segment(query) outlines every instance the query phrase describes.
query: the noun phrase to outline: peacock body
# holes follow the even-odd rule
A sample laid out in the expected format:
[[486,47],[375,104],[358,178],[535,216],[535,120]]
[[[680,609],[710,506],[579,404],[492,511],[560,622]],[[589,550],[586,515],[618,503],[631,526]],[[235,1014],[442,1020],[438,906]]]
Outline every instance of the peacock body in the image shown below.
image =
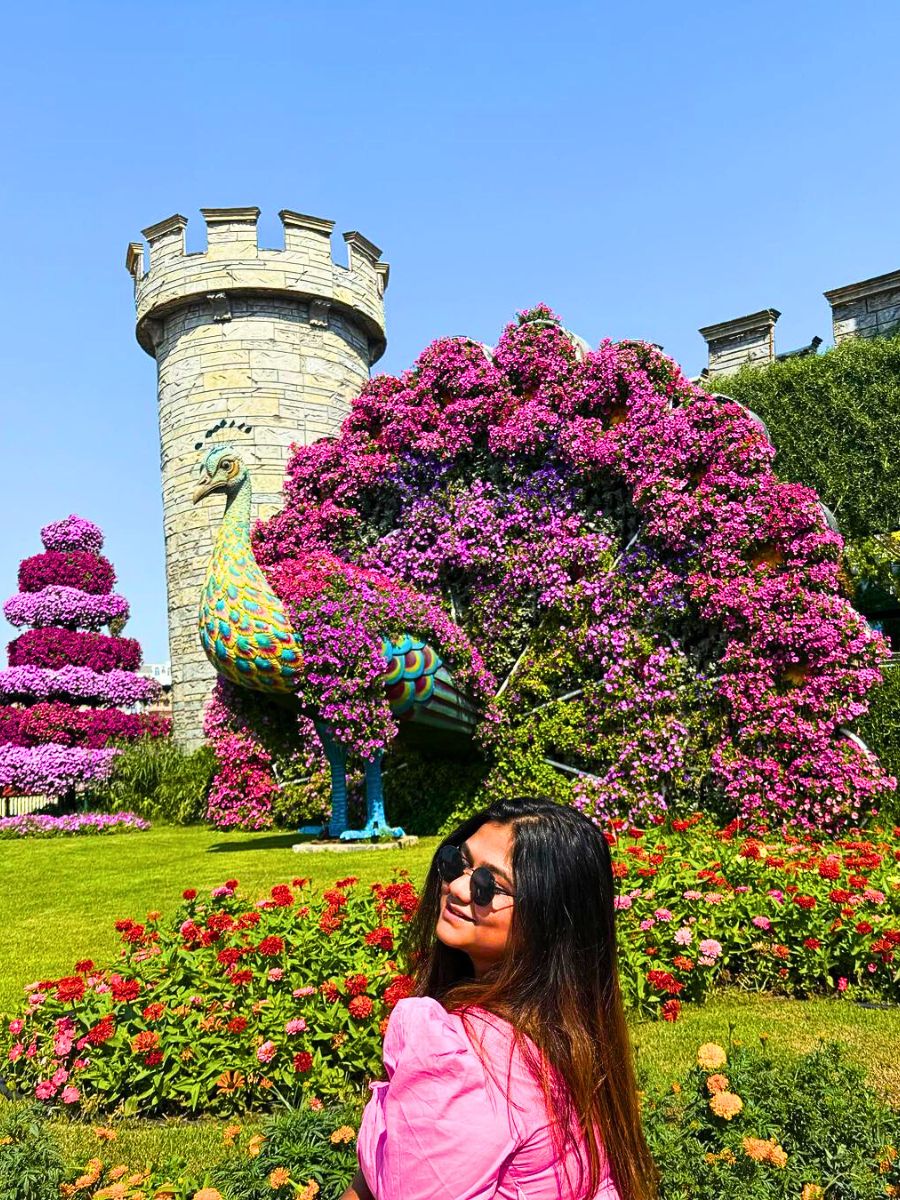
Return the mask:
[[[206,655],[218,673],[234,685],[267,695],[275,702],[301,704],[297,689],[302,680],[303,646],[284,607],[255,558],[250,535],[252,484],[250,473],[232,446],[216,446],[207,452],[201,466],[202,481],[194,496],[194,503],[214,492],[225,492],[226,508],[211,555],[199,607],[199,635]],[[383,681],[391,712],[400,722],[452,733],[469,733],[477,722],[474,708],[458,690],[434,648],[422,640],[406,634],[395,641],[383,638],[385,669]],[[332,816],[328,832],[343,839],[366,838],[389,830],[384,813],[379,756],[366,764],[367,823],[362,830],[347,829],[346,751],[330,730],[311,713],[332,771]],[[392,828],[393,836],[403,836],[403,829]]]

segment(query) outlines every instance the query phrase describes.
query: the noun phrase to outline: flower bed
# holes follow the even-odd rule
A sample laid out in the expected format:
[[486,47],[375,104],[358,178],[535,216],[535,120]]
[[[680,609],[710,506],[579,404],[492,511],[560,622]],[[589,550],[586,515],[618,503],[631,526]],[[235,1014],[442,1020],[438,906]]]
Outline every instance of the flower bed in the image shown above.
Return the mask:
[[132,813],[121,812],[117,813],[80,813],[61,816],[30,814],[0,819],[0,839],[17,840],[24,838],[44,838],[83,835],[95,835],[149,830],[151,824]]
[[[316,896],[301,879],[277,887],[254,905],[241,898],[232,879],[202,899],[190,888],[175,916],[164,922],[158,912],[117,922],[123,954],[114,970],[81,961],[70,976],[31,984],[23,1013],[8,1025],[0,1045],[9,1085],[41,1100],[75,1110],[82,1104],[111,1111],[128,1099],[138,1112],[239,1112],[299,1101],[305,1093],[346,1098],[379,1069],[383,1021],[411,984],[401,955],[404,924],[416,906],[415,891],[404,879],[365,890],[349,877]],[[611,835],[618,887],[619,965],[626,1004],[674,1022],[685,1000],[702,1001],[718,980],[795,994],[857,995],[900,1000],[895,964],[900,947],[900,836],[822,843],[798,839],[764,844],[731,831],[721,838],[699,821],[670,832],[621,830]]]
[[0,788],[8,789],[13,793],[28,795],[62,795],[67,791],[88,783],[102,781],[107,777],[113,760],[118,752],[115,748],[93,749],[48,743],[35,746],[0,744]]
[[159,713],[127,713],[117,709],[80,708],[66,703],[44,703],[35,704],[27,708],[0,708],[0,742],[23,746],[34,746],[45,743],[94,749],[105,748],[111,740],[134,740],[144,736],[155,737],[168,736],[171,731],[171,719]]
[[80,632],[63,628],[42,627],[25,631],[7,645],[8,666],[31,666],[49,669],[58,669],[66,665],[85,667],[97,672],[107,672],[114,669],[135,671],[141,666],[141,646],[135,638],[116,637],[89,631]]
[[56,670],[30,666],[20,666],[0,671],[0,699],[7,701],[25,698],[61,698],[106,704],[129,705],[151,701],[159,695],[159,685],[155,680],[129,671],[114,670],[98,673],[87,667],[66,666]]
[[17,627],[29,625],[37,627],[56,626],[73,629],[79,628],[97,630],[111,621],[125,621],[129,614],[129,605],[125,597],[115,593],[99,596],[61,585],[48,585],[36,593],[18,593],[5,602],[3,612],[10,624]]
[[114,569],[107,559],[98,553],[86,550],[60,551],[49,550],[27,558],[20,563],[18,578],[20,590],[25,593],[34,593],[49,585],[69,586],[92,594],[107,594],[111,592],[116,578]]
[[73,514],[68,517],[44,526],[40,532],[41,540],[47,551],[86,551],[99,552],[103,545],[103,532],[95,523]]

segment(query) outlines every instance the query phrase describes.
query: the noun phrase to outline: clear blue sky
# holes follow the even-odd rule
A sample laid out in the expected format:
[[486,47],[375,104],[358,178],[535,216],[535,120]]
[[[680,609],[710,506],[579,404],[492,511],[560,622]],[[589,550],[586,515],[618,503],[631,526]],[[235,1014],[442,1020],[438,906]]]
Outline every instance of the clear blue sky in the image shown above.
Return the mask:
[[544,299],[589,341],[635,335],[659,342],[693,374],[706,362],[697,327],[771,305],[783,311],[776,333],[782,350],[831,333],[824,290],[900,267],[900,94],[897,83],[900,7],[894,3],[574,3],[355,3],[93,2],[8,5],[0,50],[0,352],[4,494],[0,535],[0,601],[14,591],[18,559],[39,549],[39,526],[73,510],[101,524],[148,661],[167,657],[154,363],[136,345],[125,247],[144,227],[178,211],[189,217],[188,248],[202,236],[200,206],[259,205],[264,240],[277,245],[277,209],[287,207],[337,220],[337,230],[357,228],[382,247],[393,269],[387,300],[389,348],[377,370],[402,370],[434,336],[464,332],[491,343],[516,309]]

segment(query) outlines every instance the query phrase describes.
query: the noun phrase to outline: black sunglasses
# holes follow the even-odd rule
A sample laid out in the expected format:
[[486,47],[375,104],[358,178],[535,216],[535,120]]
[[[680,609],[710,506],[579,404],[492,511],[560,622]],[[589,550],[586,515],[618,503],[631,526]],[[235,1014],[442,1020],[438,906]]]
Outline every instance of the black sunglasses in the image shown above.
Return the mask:
[[514,898],[514,894],[497,883],[495,877],[487,867],[479,867],[473,870],[466,864],[460,846],[445,843],[437,852],[435,861],[438,873],[442,881],[449,884],[466,872],[470,872],[471,897],[474,904],[480,907],[488,907],[497,893]]

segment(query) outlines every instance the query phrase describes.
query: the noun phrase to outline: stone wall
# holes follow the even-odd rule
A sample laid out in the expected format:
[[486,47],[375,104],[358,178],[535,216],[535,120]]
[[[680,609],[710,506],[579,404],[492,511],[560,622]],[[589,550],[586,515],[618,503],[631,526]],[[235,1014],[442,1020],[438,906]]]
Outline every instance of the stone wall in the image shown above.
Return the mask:
[[747,365],[764,367],[775,360],[774,326],[780,314],[776,309],[767,309],[751,314],[701,328],[699,332],[707,342],[709,355],[708,374],[712,377],[730,374]]
[[143,245],[131,244],[127,264],[135,280],[138,341],[157,361],[164,527],[175,738],[189,748],[202,741],[202,707],[216,677],[201,648],[197,628],[198,601],[223,504],[217,496],[195,507],[192,501],[202,454],[194,447],[221,418],[250,425],[250,434],[236,433],[232,439],[254,474],[254,516],[268,516],[280,506],[284,471],[292,442],[307,443],[334,432],[384,348],[383,294],[388,272],[377,248],[357,233],[348,234],[350,269],[332,263],[330,246],[331,222],[284,211],[285,250],[259,250],[256,239],[257,209],[203,210],[210,242],[206,254],[184,253],[185,218],[176,216],[144,231],[150,246],[150,271],[143,273]]
[[863,337],[868,338],[900,332],[900,270],[825,292],[825,296],[831,306],[834,339],[836,344],[851,337]]

